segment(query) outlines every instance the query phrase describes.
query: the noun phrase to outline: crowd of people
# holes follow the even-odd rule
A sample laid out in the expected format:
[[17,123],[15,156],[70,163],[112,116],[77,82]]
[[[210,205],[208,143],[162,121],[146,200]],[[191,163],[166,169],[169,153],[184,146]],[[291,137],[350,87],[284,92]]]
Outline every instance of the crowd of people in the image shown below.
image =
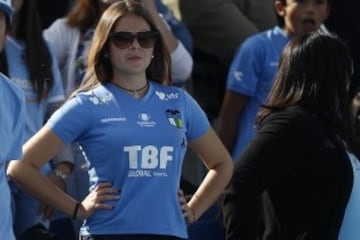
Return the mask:
[[[162,0],[78,0],[62,1],[46,14],[46,4],[39,0],[0,0],[0,92],[5,96],[0,105],[0,135],[4,141],[0,149],[0,235],[9,240],[169,240],[308,239],[360,240],[359,219],[360,174],[358,54],[354,38],[339,26],[341,13],[337,0],[196,0],[179,0],[180,20]],[[203,170],[199,181],[186,179],[186,162],[200,166]]]

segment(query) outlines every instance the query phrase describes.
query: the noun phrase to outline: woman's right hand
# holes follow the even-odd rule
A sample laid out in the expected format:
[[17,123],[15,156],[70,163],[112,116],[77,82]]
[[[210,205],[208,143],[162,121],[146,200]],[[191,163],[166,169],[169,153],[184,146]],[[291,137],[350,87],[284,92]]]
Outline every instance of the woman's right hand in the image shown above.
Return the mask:
[[78,211],[75,217],[81,219],[85,219],[92,215],[96,210],[111,210],[116,206],[104,203],[104,202],[108,201],[117,200],[120,198],[120,193],[121,191],[112,187],[112,183],[110,182],[102,182],[97,185],[87,196],[80,204]]

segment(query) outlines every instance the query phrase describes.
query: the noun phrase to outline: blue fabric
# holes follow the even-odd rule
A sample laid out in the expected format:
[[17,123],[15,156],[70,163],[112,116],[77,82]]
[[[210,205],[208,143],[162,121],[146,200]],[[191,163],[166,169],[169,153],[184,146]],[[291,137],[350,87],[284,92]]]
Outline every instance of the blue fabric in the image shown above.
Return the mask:
[[[82,167],[86,164],[84,158],[82,154],[79,150],[76,143],[73,146],[75,150],[74,155],[74,168],[73,173],[68,182],[67,188],[67,192],[76,199],[79,200],[83,199],[83,197],[87,195],[88,189],[88,178],[86,168]],[[180,21],[176,17],[171,10],[159,0],[154,0],[158,11],[162,16],[170,28],[173,33],[182,43],[187,50],[192,54],[193,48],[193,44],[192,37],[186,25]],[[81,46],[79,47],[78,56],[81,56],[77,59],[76,66],[77,73],[78,75],[78,80],[83,71],[83,63],[82,52],[87,43],[83,47],[83,43],[80,43]],[[53,219],[58,219],[62,217],[66,217],[64,214],[57,212],[56,213]],[[75,220],[74,225],[75,225],[75,229],[79,229],[80,224],[78,220]],[[89,30],[85,38],[85,42],[92,32],[92,30]],[[181,87],[181,84],[177,85]],[[53,226],[56,224],[54,222]]]
[[352,153],[348,153],[349,158],[351,162],[354,176],[353,185],[352,191],[346,209],[342,225],[340,229],[339,236],[338,240],[360,239],[360,230],[359,226],[360,216],[360,209],[359,205],[360,199],[360,163],[358,158]]
[[182,238],[187,238],[186,224],[178,200],[177,193],[179,186],[182,164],[188,141],[195,140],[202,136],[210,129],[210,125],[204,113],[190,95],[183,90],[175,87],[166,87],[150,81],[150,87],[143,99],[135,99],[124,91],[109,83],[87,92],[79,94],[68,102],[53,115],[47,124],[65,143],[79,142],[86,156],[91,189],[101,182],[108,181],[112,182],[116,188],[121,190],[120,200],[109,202],[116,207],[111,211],[96,211],[85,223],[81,230],[83,235],[92,234],[155,234],[176,236]]
[[[23,42],[19,42],[11,37],[7,37],[5,45],[5,50],[8,66],[9,78],[17,85],[21,88],[25,96],[26,105],[25,127],[24,136],[26,141],[36,133],[44,124],[49,104],[63,102],[65,98],[61,77],[56,58],[51,50],[49,50],[51,54],[53,66],[52,71],[54,79],[54,84],[47,97],[39,102],[37,100],[37,94],[33,89],[27,65],[24,58],[26,47]],[[38,223],[41,223],[46,226],[48,224],[39,213],[40,202],[32,197],[21,189],[17,184],[10,182],[10,186],[12,194],[12,210],[13,214],[15,235],[18,236],[26,230]],[[51,171],[50,164],[45,164],[41,171],[45,174]]]
[[9,78],[23,90],[26,100],[26,115],[25,136],[26,140],[35,134],[43,125],[47,111],[48,103],[61,102],[65,99],[61,75],[58,66],[55,56],[51,53],[53,64],[52,72],[54,77],[54,83],[53,87],[50,91],[48,97],[39,102],[36,101],[37,96],[35,91],[34,91],[31,83],[28,69],[24,57],[26,47],[22,43],[17,41],[11,37],[7,37],[5,48],[6,55],[8,66]]
[[236,53],[230,68],[227,81],[227,89],[240,94],[250,97],[238,121],[238,129],[237,140],[232,153],[232,158],[236,160],[249,142],[253,137],[256,131],[255,127],[255,121],[260,105],[264,103],[272,85],[277,69],[279,57],[289,38],[278,26],[267,31],[256,34],[246,40],[240,47]]
[[0,146],[0,209],[1,213],[0,216],[0,235],[2,239],[15,240],[12,225],[11,204],[10,200],[11,196],[5,172],[5,166],[7,161],[21,158],[22,152],[22,145],[24,141],[24,130],[25,108],[25,99],[21,90],[12,82],[0,72],[0,95],[2,100],[0,102],[0,114],[1,118],[0,123],[0,139],[2,139]]

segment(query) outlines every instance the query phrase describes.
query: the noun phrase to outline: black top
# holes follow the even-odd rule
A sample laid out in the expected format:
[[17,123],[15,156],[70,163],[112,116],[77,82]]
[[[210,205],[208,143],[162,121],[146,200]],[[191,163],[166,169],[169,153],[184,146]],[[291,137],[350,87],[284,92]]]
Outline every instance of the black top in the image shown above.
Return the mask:
[[257,134],[236,163],[233,177],[229,186],[225,193],[224,204],[224,210],[227,233],[227,240],[257,239],[259,228],[259,218],[261,210],[261,198],[263,198],[265,229],[262,239],[291,240],[326,240],[337,239],[338,234],[352,187],[353,178],[351,164],[344,150],[333,141],[325,130],[323,122],[315,115],[299,107],[291,107],[284,110],[273,113],[264,121]]

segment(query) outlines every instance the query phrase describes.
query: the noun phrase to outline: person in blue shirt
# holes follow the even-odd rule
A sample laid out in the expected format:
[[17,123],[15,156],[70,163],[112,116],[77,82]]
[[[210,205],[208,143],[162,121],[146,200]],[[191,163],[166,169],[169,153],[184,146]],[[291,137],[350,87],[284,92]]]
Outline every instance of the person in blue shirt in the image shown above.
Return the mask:
[[[93,40],[90,47],[85,80],[81,87],[74,92],[66,103],[53,115],[42,129],[24,145],[24,158],[20,161],[11,161],[7,172],[12,179],[40,199],[74,218],[85,219],[79,234],[85,239],[187,239],[187,224],[193,224],[221,195],[232,174],[232,164],[231,157],[211,126],[205,114],[191,96],[183,89],[171,86],[170,56],[161,34],[143,5],[134,0],[124,0],[113,4],[105,10],[95,30]],[[89,194],[79,202],[57,188],[39,174],[39,168],[64,147],[74,141],[78,142],[85,154],[89,178]],[[187,202],[179,187],[183,159],[188,145],[196,152],[209,170],[203,181],[191,199]]]
[[[43,126],[46,120],[65,100],[63,85],[57,61],[54,54],[42,36],[42,30],[37,15],[37,10],[34,0],[13,0],[12,5],[14,9],[13,24],[7,37],[4,50],[4,54],[0,59],[1,65],[0,70],[24,91],[26,102],[25,133],[25,141],[33,135]],[[18,238],[29,229],[40,223],[47,227],[48,224],[49,210],[43,211],[40,202],[30,196],[15,184],[11,180],[9,184],[12,194],[12,205],[14,225],[14,232],[17,238]],[[43,173],[56,182],[60,186],[64,189],[64,180],[56,175],[63,170],[70,174],[71,163],[61,154],[56,157],[59,160],[55,160],[43,167]]]
[[[92,40],[94,29],[104,10],[112,3],[118,0],[80,0],[75,2],[67,15],[54,21],[44,32],[44,36],[54,49],[60,68],[66,92],[66,96],[69,96],[82,81],[86,70],[86,62],[89,46]],[[176,22],[173,18],[169,11],[165,9],[163,4],[159,4],[156,0],[142,0],[141,2],[148,9],[164,37],[166,44],[171,52],[172,68],[171,75],[174,83],[178,86],[184,86],[191,73],[193,61],[188,49],[191,45],[189,47],[189,37],[183,29],[184,25]],[[88,178],[85,166],[85,160],[81,150],[76,142],[73,145],[74,166],[73,171],[67,182],[67,190],[74,198],[81,199],[87,195],[88,191]],[[72,232],[72,223],[74,223],[75,233],[79,228],[82,221],[73,221],[62,214],[56,213],[52,219],[50,227],[51,231],[56,234],[59,239],[67,240],[77,238],[76,236],[70,236]],[[161,7],[161,12],[157,11],[157,7]],[[181,39],[188,40],[183,44]],[[181,36],[181,38],[176,37]]]
[[232,62],[228,75],[227,86],[219,117],[219,127],[218,132],[221,139],[232,155],[234,161],[238,159],[245,147],[253,137],[256,131],[254,126],[257,112],[266,99],[273,82],[276,73],[279,57],[286,43],[293,37],[305,33],[318,30],[329,15],[331,7],[331,0],[307,0],[303,1],[293,0],[275,0],[275,9],[279,18],[279,25],[266,31],[254,35],[248,38],[239,48]]
[[[0,210],[0,235],[2,239],[15,240],[13,229],[11,207],[11,195],[6,175],[5,176],[7,162],[13,159],[19,159],[22,155],[22,144],[24,140],[25,99],[23,92],[16,84],[11,81],[2,73],[0,73],[0,95],[2,100],[0,102],[0,114],[1,118],[0,125],[0,137],[1,141],[0,148]],[[7,33],[10,27],[11,18],[14,11],[9,0],[0,0],[0,54],[4,54],[3,51]]]

